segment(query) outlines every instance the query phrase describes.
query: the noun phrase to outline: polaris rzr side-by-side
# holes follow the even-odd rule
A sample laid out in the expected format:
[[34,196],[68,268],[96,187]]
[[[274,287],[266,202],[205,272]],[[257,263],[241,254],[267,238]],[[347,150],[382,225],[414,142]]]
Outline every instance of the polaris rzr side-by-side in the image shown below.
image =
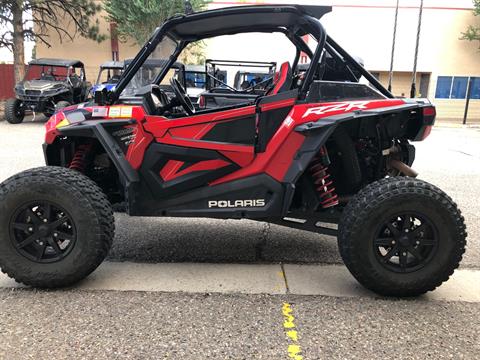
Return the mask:
[[[313,232],[337,236],[340,253],[350,272],[365,287],[383,295],[404,296],[418,295],[434,289],[447,279],[459,265],[466,246],[466,229],[462,215],[450,197],[433,185],[416,178],[411,166],[416,155],[412,142],[425,140],[434,125],[435,108],[429,101],[420,99],[397,99],[326,33],[319,20],[331,7],[286,5],[261,5],[226,8],[173,17],[158,28],[126,69],[113,92],[96,92],[94,101],[58,111],[47,123],[44,150],[47,166],[23,171],[0,184],[0,266],[3,272],[26,285],[51,288],[70,285],[89,275],[106,257],[114,237],[114,218],[112,206],[122,205],[130,216],[167,216],[257,220]],[[177,58],[190,43],[208,38],[252,32],[284,34],[296,50],[294,57],[278,66],[271,85],[249,102],[198,111],[171,70]],[[165,63],[148,85],[134,87],[132,81],[149,59],[163,59]],[[300,54],[308,55],[311,64],[307,71],[298,73]],[[316,48],[312,51],[303,39],[306,35],[316,39]],[[170,97],[159,85],[169,81],[174,94]]]
[[70,60],[41,58],[33,60],[29,63],[24,80],[19,83],[15,86],[15,97],[6,101],[5,108],[5,117],[8,122],[13,124],[17,124],[22,122],[27,111],[39,112],[49,117],[57,110],[70,105],[80,103],[86,101],[90,85],[86,80],[85,72],[83,63],[77,60]]

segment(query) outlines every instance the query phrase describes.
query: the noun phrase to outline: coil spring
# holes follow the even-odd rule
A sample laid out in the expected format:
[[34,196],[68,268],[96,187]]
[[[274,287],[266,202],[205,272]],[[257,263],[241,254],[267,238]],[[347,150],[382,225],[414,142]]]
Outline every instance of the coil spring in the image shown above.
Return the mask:
[[312,175],[314,182],[316,190],[319,195],[322,208],[328,208],[339,204],[338,196],[335,192],[335,187],[333,187],[333,182],[330,178],[330,175],[328,171],[328,166],[329,162],[327,150],[325,146],[323,146],[313,160],[310,167],[310,171]]
[[70,161],[69,168],[80,172],[83,173],[85,172],[86,163],[85,158],[86,160],[86,156],[92,148],[92,144],[82,144],[77,147],[77,148],[71,162]]

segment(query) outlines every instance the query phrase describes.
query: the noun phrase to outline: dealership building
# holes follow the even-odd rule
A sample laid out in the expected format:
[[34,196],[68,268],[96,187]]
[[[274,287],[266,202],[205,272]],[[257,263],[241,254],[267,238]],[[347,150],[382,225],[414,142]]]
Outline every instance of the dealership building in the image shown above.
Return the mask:
[[[439,118],[450,119],[461,122],[464,116],[467,92],[470,96],[467,121],[480,121],[480,56],[479,43],[460,40],[461,34],[470,24],[480,26],[480,17],[474,17],[472,0],[424,0],[419,39],[416,82],[417,96],[427,97],[436,104]],[[365,65],[384,85],[388,85],[396,7],[397,0],[339,0],[327,1],[297,0],[298,4],[313,5],[332,5],[332,12],[324,16],[322,21],[328,33],[350,53],[362,59]],[[291,46],[282,35],[252,34],[233,39],[227,36],[208,41],[205,49],[207,58],[257,61],[283,61],[291,59]],[[100,64],[117,56],[121,59],[134,57],[139,47],[129,43],[123,43],[113,39],[101,43],[77,37],[74,42],[65,41],[61,42],[52,33],[50,48],[38,43],[36,49],[37,57],[78,58],[85,63],[89,80],[94,82]],[[392,92],[397,96],[409,97],[418,27],[420,0],[399,0],[393,68]],[[279,0],[271,1],[212,0],[208,8],[269,3],[292,3],[292,1]],[[102,13],[99,17],[102,32],[109,34],[112,27],[105,19]]]

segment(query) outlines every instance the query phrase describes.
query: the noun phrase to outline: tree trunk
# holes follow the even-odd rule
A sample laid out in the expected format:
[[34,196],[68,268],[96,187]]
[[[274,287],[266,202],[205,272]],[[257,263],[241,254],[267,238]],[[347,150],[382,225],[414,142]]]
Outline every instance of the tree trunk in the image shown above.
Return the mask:
[[15,79],[16,83],[20,81],[24,78],[25,72],[24,46],[23,27],[23,0],[15,0],[13,6],[12,10],[13,20],[13,41],[14,63],[14,71]]

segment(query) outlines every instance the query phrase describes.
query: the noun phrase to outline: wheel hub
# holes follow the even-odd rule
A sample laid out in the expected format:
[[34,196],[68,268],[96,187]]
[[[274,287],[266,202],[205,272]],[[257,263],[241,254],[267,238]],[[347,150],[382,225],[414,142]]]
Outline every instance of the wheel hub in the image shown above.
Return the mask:
[[51,235],[51,230],[49,226],[47,225],[42,225],[38,227],[38,234],[42,237],[46,237],[50,235]]
[[24,205],[17,209],[10,223],[10,238],[15,249],[23,256],[35,262],[44,263],[49,263],[58,261],[68,255],[74,246],[76,241],[76,232],[75,225],[70,215],[58,205],[45,201],[38,201]]
[[410,238],[407,234],[403,234],[405,235],[401,235],[398,239],[398,243],[399,241],[400,245],[406,247],[410,245],[411,243]]
[[437,230],[429,220],[423,215],[410,212],[397,215],[380,225],[375,238],[374,243],[376,257],[383,266],[395,272],[413,272],[426,265],[432,258],[438,246],[438,239]]

